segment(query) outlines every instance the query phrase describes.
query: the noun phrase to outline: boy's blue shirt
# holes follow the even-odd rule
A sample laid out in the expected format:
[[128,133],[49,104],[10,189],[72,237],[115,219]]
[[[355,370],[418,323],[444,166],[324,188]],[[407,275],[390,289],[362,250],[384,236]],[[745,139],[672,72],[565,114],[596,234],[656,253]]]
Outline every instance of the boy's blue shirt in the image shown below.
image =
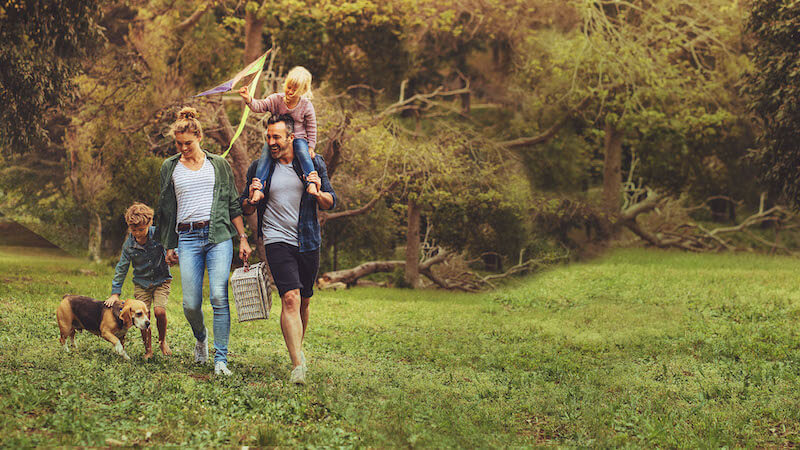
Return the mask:
[[133,284],[146,289],[163,284],[166,280],[172,280],[165,258],[165,250],[161,243],[154,239],[155,227],[151,226],[148,231],[148,238],[145,244],[139,244],[133,236],[129,233],[123,244],[120,259],[115,268],[115,273],[112,283],[112,294],[121,294],[121,290],[130,265],[133,264]]

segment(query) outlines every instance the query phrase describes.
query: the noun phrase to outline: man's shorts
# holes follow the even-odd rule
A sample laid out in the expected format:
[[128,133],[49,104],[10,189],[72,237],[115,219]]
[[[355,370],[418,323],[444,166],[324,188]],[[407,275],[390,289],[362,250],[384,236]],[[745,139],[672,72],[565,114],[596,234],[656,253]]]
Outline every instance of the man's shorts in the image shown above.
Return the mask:
[[151,308],[151,304],[157,307],[166,308],[171,286],[171,280],[167,280],[160,285],[146,289],[134,284],[134,298],[145,303],[150,311]]
[[296,289],[300,289],[301,298],[310,298],[313,294],[313,289],[319,265],[319,250],[300,253],[298,247],[282,242],[278,242],[265,245],[267,261],[275,284],[281,297],[287,292]]

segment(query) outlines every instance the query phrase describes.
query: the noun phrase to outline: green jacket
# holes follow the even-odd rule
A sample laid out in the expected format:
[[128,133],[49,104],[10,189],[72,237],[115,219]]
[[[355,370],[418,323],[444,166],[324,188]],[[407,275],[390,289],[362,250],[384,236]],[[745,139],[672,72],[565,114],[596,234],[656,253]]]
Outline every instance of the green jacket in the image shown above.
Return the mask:
[[[228,162],[220,156],[204,151],[214,169],[215,176],[214,197],[212,204],[209,232],[209,242],[215,244],[226,241],[239,234],[232,223],[232,219],[242,215],[242,211],[234,181],[232,170]],[[155,216],[157,229],[156,233],[165,249],[175,249],[178,244],[178,238],[176,230],[177,203],[172,176],[181,156],[180,153],[167,158],[162,164],[160,174],[160,191],[158,209]]]

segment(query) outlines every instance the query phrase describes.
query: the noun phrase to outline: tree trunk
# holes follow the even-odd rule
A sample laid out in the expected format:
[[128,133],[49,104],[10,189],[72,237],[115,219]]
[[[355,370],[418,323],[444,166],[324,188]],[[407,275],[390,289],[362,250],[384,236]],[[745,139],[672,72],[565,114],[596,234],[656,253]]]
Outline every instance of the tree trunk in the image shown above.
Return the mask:
[[[240,192],[245,188],[247,170],[251,162],[246,150],[247,146],[245,133],[242,133],[239,139],[236,140],[229,153],[231,160],[231,167],[234,175],[237,191]],[[223,107],[217,108],[217,122],[220,126],[219,130],[207,134],[216,140],[223,148],[227,148],[235,132],[233,127]]]
[[409,198],[408,205],[408,221],[406,251],[405,278],[406,283],[413,288],[418,288],[420,284],[419,262],[420,254],[420,229],[421,207],[413,200]]
[[332,270],[337,272],[338,268],[338,233],[334,233],[333,235],[332,244]]
[[263,54],[263,44],[262,33],[266,20],[257,18],[257,12],[248,9],[245,18],[245,49],[243,57],[245,64],[248,64]]
[[89,230],[89,237],[88,250],[90,259],[96,262],[101,262],[102,230],[102,222],[98,213],[92,212],[90,217]]
[[622,180],[621,168],[622,150],[622,140],[623,136],[622,132],[613,125],[606,123],[605,130],[605,139],[604,148],[605,152],[604,159],[603,190],[603,205],[611,214],[618,214],[620,211],[620,207]]

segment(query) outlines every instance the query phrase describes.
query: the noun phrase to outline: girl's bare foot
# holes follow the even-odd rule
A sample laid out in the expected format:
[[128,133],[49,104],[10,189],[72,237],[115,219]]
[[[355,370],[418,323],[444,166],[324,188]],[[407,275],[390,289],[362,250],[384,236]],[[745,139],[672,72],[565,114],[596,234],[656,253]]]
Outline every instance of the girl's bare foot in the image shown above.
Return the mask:
[[162,340],[164,341],[160,341],[160,347],[163,355],[168,356],[172,355],[172,354],[171,350],[166,341],[167,340]]

